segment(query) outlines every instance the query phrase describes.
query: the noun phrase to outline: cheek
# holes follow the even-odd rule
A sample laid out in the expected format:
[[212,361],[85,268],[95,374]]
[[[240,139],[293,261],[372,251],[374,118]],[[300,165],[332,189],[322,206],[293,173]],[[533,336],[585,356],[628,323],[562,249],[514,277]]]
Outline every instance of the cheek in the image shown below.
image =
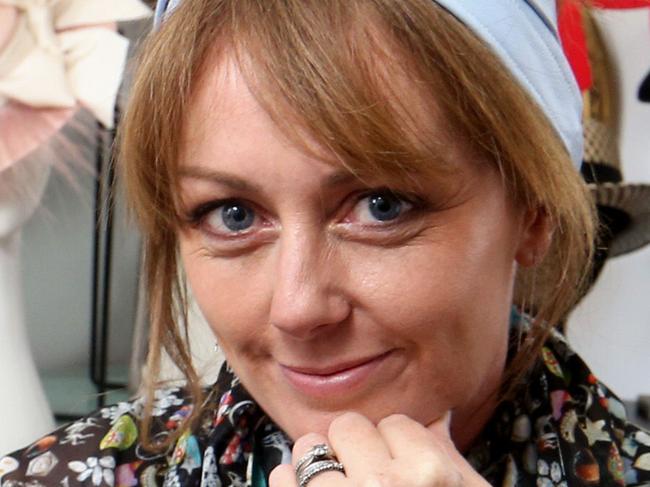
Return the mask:
[[514,278],[514,245],[511,232],[505,227],[487,227],[470,219],[463,223],[434,228],[416,242],[398,249],[363,250],[349,258],[349,275],[345,277],[352,283],[351,291],[358,306],[371,322],[380,323],[389,336],[418,354],[425,369],[450,372],[462,376],[466,386],[471,381],[481,382],[485,370],[500,370],[500,359],[504,354]]
[[208,254],[196,250],[201,247],[193,243],[181,244],[181,253],[188,282],[197,304],[226,353],[228,348],[250,346],[246,345],[260,339],[260,331],[265,327],[268,308],[268,276],[273,275],[265,269],[265,259],[244,259],[240,258],[230,259],[213,258]]
[[[499,235],[499,229],[469,224],[461,226],[456,225],[445,228],[434,228],[418,240],[398,249],[363,249],[350,255],[347,261],[348,275],[344,277],[351,282],[350,291],[360,303],[368,302],[381,313],[389,312],[394,316],[404,316],[421,311],[461,310],[468,307],[489,306],[492,301],[502,307],[509,303],[515,268],[513,244],[504,231],[503,238],[494,238]],[[404,324],[410,320],[401,320]]]

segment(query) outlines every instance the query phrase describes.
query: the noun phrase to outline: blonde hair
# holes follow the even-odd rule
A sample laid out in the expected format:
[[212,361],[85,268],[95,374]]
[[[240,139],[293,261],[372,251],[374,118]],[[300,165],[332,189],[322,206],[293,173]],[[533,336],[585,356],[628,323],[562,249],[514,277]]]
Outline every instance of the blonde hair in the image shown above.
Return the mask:
[[[385,177],[388,181],[412,179],[412,174],[440,174],[439,138],[429,136],[409,108],[410,97],[403,98],[391,82],[400,74],[420,96],[423,112],[443,116],[450,136],[466,139],[480,159],[496,165],[514,202],[545,212],[555,229],[551,251],[539,268],[518,275],[515,303],[524,308],[535,292],[536,314],[529,335],[512,361],[504,384],[507,391],[524,374],[555,323],[563,319],[575,302],[593,252],[594,214],[587,190],[552,125],[492,52],[464,26],[432,0],[194,0],[184,2],[162,27],[147,40],[142,51],[129,106],[121,128],[120,159],[128,195],[143,229],[151,326],[145,428],[151,425],[150,407],[163,348],[186,375],[188,389],[199,405],[201,391],[186,343],[187,295],[177,264],[179,220],[174,199],[178,191],[177,164],[184,121],[196,85],[215,51],[234,57],[260,103],[288,136],[308,150],[314,143],[332,153],[354,174]],[[188,421],[195,421],[200,412],[197,407]],[[553,283],[541,290],[534,283]]]

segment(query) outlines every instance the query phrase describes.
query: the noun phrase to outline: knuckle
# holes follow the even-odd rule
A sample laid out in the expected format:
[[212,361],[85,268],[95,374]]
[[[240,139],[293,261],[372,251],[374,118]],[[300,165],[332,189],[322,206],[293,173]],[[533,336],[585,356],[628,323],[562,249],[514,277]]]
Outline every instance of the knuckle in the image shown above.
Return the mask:
[[427,452],[421,455],[420,459],[419,477],[432,480],[446,476],[445,472],[446,468],[439,457],[433,452]]
[[390,478],[385,475],[381,474],[369,474],[363,481],[359,487],[391,487],[398,484],[393,483]]
[[450,468],[446,468],[441,472],[436,480],[436,485],[448,487],[453,487],[460,486],[464,485],[463,478],[459,472],[454,469]]
[[444,486],[448,487],[462,485],[461,481],[462,477],[452,463],[448,462],[444,462],[438,455],[431,455],[427,458],[425,457],[418,475],[420,481],[418,485],[424,486]]
[[409,473],[412,480],[413,487],[426,486],[451,486],[456,485],[455,480],[456,467],[450,461],[446,461],[441,452],[435,449],[424,449],[417,452],[416,456],[412,460],[413,466]]
[[[421,479],[410,471],[407,473],[402,470],[397,471],[393,470],[388,472],[385,476],[380,479],[380,483],[376,484],[379,487],[420,487],[421,483]],[[430,481],[425,487],[431,487]]]

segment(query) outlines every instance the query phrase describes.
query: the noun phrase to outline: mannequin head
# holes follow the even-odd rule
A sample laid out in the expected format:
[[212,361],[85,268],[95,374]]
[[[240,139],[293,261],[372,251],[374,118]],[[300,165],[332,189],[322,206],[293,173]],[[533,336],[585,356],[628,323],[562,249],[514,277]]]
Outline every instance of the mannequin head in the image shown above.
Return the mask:
[[33,213],[40,201],[46,185],[50,171],[49,164],[32,156],[0,172],[0,240],[7,238],[20,229]]

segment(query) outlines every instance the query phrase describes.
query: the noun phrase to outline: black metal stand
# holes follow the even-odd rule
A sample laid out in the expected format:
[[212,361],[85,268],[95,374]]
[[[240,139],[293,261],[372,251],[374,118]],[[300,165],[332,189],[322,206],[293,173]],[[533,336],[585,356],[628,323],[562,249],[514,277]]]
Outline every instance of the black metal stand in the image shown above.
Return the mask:
[[[115,133],[99,126],[97,146],[95,196],[95,211],[93,239],[93,251],[91,319],[90,358],[90,378],[98,391],[97,406],[102,408],[105,404],[105,393],[109,390],[125,387],[125,384],[115,384],[108,382],[109,339],[111,292],[111,275],[115,193],[116,183],[113,147]],[[116,122],[119,115],[116,110]]]
[[[97,391],[97,408],[104,407],[106,391],[125,387],[125,384],[116,384],[108,382],[109,336],[111,293],[110,294],[113,234],[113,219],[116,179],[113,154],[114,130],[108,130],[98,122],[97,129],[95,170],[95,190],[93,232],[91,314],[91,330],[89,348],[89,371],[90,379]],[[66,422],[76,420],[80,415],[65,413],[54,413],[56,421]],[[115,116],[117,122],[118,115],[117,109]]]

